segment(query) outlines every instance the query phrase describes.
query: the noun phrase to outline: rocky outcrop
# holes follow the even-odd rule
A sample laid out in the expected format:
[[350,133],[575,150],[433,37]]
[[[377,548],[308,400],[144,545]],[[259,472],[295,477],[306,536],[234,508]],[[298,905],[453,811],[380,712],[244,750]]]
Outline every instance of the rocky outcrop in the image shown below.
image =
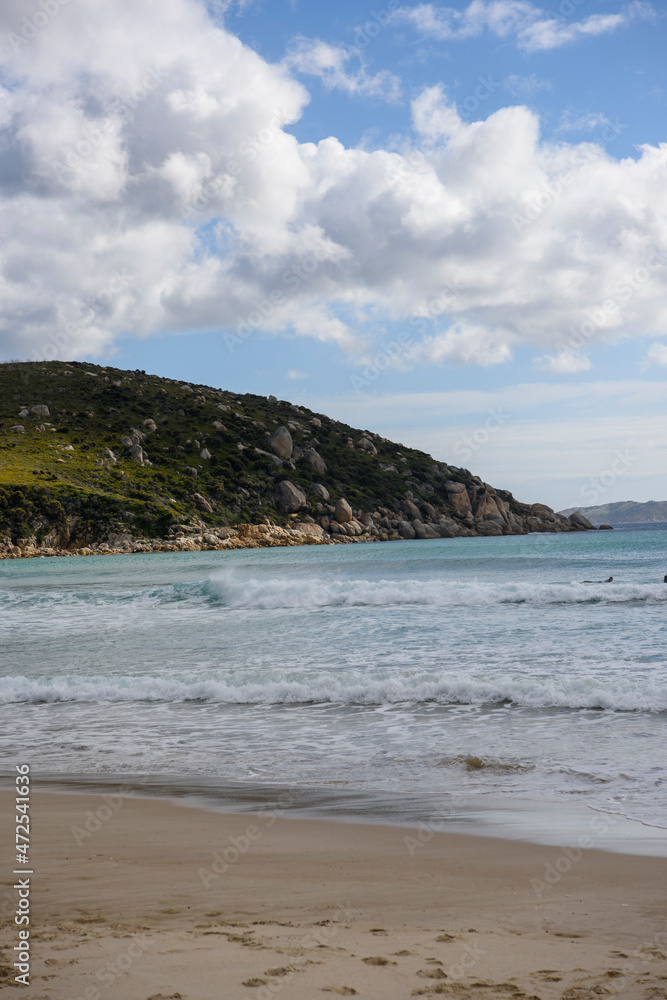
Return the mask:
[[319,453],[314,448],[308,448],[303,453],[303,457],[309,462],[312,467],[318,474],[323,475],[327,472],[327,466],[325,461]]
[[192,498],[197,509],[207,513],[213,513],[213,509],[211,505],[207,499],[198,493],[193,493]]
[[283,460],[288,460],[292,457],[293,447],[293,440],[289,430],[284,426],[280,426],[268,437],[268,445],[275,454]]
[[[543,505],[525,505],[522,513],[509,511],[501,498],[491,494],[498,511],[505,507],[506,521],[501,516],[481,518],[439,515],[438,520],[407,519],[383,508],[367,512],[355,511],[343,497],[316,522],[307,515],[301,520],[292,520],[298,511],[307,507],[306,495],[286,479],[277,488],[281,504],[290,518],[286,527],[269,523],[241,524],[231,527],[209,527],[202,519],[195,523],[174,525],[167,538],[137,538],[126,532],[110,531],[102,542],[74,541],[67,524],[40,537],[33,536],[14,542],[0,536],[0,558],[25,558],[41,556],[67,556],[154,552],[174,552],[302,545],[307,544],[343,544],[385,541],[424,541],[473,537],[490,537],[539,531],[561,531],[588,530],[576,517],[573,523]],[[214,512],[214,506],[201,493],[191,494],[195,507],[205,516]],[[435,507],[424,502],[424,517],[430,518]]]
[[593,529],[594,527],[590,521],[585,516],[576,510],[574,513],[570,514],[568,519],[570,523],[576,527],[587,529]]
[[330,497],[330,494],[327,488],[323,484],[316,483],[311,486],[310,492],[312,496],[316,497],[325,501],[329,501]]
[[278,484],[277,489],[278,503],[282,511],[286,513],[293,513],[307,506],[307,500],[304,493],[290,481],[284,480]]
[[377,455],[377,449],[373,443],[369,438],[364,436],[357,443],[357,447],[362,450],[371,455]]
[[421,513],[418,507],[410,500],[408,499],[403,502],[403,508],[407,515],[410,521],[421,520]]
[[472,516],[472,508],[469,495],[464,484],[456,482],[445,483],[445,488],[448,502],[454,513],[463,518],[469,515]]
[[335,505],[334,516],[335,520],[340,524],[344,524],[353,521],[353,512],[348,502],[344,498],[340,498]]

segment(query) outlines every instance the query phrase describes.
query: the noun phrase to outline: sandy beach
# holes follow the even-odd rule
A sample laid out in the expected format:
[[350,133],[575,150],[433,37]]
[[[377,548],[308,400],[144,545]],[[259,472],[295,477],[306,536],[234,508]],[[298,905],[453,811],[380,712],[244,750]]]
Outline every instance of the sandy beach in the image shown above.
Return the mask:
[[[439,995],[485,1000],[528,997],[578,999],[615,995],[646,1000],[667,996],[667,859],[582,851],[442,833],[425,836],[407,828],[289,819],[273,813],[228,815],[146,798],[32,791],[31,982],[25,995],[38,1000],[200,1000],[280,997],[307,1000],[327,993],[381,999]],[[11,852],[3,849],[2,986],[13,984],[12,949],[17,941]],[[2,791],[3,845],[13,843],[12,796]]]

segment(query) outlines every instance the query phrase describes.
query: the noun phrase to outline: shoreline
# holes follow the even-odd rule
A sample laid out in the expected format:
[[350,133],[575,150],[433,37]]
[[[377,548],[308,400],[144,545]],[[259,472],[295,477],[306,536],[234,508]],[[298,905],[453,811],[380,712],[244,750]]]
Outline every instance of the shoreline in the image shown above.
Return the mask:
[[[445,519],[438,523],[424,523],[419,520],[395,522],[408,527],[380,532],[374,523],[367,524],[353,519],[333,534],[311,519],[311,521],[297,521],[285,527],[272,524],[243,524],[220,528],[193,528],[189,534],[182,533],[167,539],[134,538],[128,534],[115,535],[114,542],[99,542],[73,547],[69,544],[60,546],[47,542],[38,543],[35,538],[24,539],[15,544],[5,538],[0,538],[0,559],[72,557],[78,556],[201,551],[230,551],[242,549],[313,545],[328,545],[412,541],[429,541],[444,538],[477,538],[523,536],[534,532],[516,527],[504,530],[494,521],[481,522],[470,527]],[[534,531],[540,534],[562,533],[567,534],[599,529],[566,526],[554,523]]]
[[[439,832],[417,850],[403,828],[294,819],[272,813],[216,813],[140,797],[46,792],[36,782],[31,791],[31,862],[32,868],[31,981],[40,999],[69,1000],[196,998],[200,1000],[285,997],[308,1000],[326,993],[393,1000],[413,995],[446,995],[483,1000],[540,996],[541,1000],[621,994],[631,999],[664,996],[667,967],[667,918],[663,912],[667,859],[616,856],[595,850],[583,851]],[[10,906],[13,880],[7,848],[13,837],[10,793],[2,788],[4,911]],[[11,984],[8,956],[17,930],[11,925],[1,932],[4,955],[1,983]]]
[[[373,826],[401,830],[427,844],[435,834],[470,836],[481,840],[510,842],[548,848],[563,845],[613,855],[667,859],[667,827],[588,805],[556,799],[477,794],[447,796],[428,792],[418,796],[412,793],[376,789],[362,793],[316,785],[290,786],[282,784],[203,782],[186,775],[155,776],[111,774],[63,773],[39,777],[41,793],[60,795],[120,796],[148,802],[159,802],[216,815],[244,816],[269,811],[289,821],[320,822],[366,827]],[[0,774],[0,796],[12,789],[12,776]]]

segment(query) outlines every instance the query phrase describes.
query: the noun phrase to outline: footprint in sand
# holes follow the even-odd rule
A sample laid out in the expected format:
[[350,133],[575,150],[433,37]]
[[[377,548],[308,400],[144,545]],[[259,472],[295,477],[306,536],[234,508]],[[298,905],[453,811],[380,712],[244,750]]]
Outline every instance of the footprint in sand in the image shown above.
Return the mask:
[[416,975],[423,978],[436,979],[440,980],[448,978],[441,968],[437,967],[432,969],[423,969],[417,971]]
[[263,986],[268,984],[268,980],[256,977],[242,982],[242,985],[248,987],[258,987]]
[[540,970],[533,976],[542,982],[557,982],[562,981],[562,976],[558,974],[557,970]]
[[398,964],[388,959],[381,956],[370,956],[362,959],[363,962],[368,965],[379,966],[394,965]]
[[452,942],[458,939],[456,935],[451,934],[446,932],[439,935],[435,938],[435,942],[444,943]]
[[357,991],[353,987],[345,986],[329,986],[321,988],[321,992],[331,992],[335,993],[339,995],[348,995],[346,996],[358,995]]

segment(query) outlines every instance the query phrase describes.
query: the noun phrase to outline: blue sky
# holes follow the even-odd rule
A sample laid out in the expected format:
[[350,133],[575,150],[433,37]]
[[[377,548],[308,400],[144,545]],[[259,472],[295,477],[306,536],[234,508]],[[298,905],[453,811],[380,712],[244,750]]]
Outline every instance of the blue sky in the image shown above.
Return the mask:
[[86,359],[249,392],[278,395],[424,449],[524,498],[555,506],[666,498],[667,237],[666,10],[647,2],[476,0],[470,3],[311,4],[297,1],[125,0],[64,6],[42,23],[28,0],[11,0],[0,14],[1,64],[0,246],[5,293],[0,313],[0,359],[50,357]]

